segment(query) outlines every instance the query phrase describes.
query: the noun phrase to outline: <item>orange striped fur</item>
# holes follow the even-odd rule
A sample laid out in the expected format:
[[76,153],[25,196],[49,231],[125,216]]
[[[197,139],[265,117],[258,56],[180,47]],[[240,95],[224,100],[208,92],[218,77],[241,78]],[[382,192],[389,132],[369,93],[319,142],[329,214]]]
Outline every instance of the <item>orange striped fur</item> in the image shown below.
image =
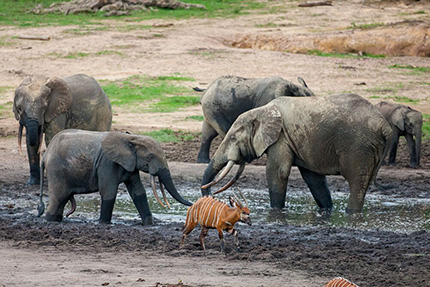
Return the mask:
[[324,287],[358,287],[357,285],[351,282],[346,279],[341,277],[337,277],[329,281]]
[[207,235],[208,229],[217,229],[221,242],[221,249],[224,250],[223,230],[225,230],[235,236],[236,242],[236,247],[238,248],[237,232],[234,228],[234,224],[238,221],[241,221],[250,224],[249,211],[248,207],[242,207],[230,197],[230,203],[235,207],[230,207],[225,203],[215,199],[212,197],[202,197],[191,206],[188,208],[186,220],[183,230],[183,235],[180,246],[182,246],[186,236],[199,224],[202,226],[202,231],[199,238],[203,250],[205,250],[204,241],[204,237]]

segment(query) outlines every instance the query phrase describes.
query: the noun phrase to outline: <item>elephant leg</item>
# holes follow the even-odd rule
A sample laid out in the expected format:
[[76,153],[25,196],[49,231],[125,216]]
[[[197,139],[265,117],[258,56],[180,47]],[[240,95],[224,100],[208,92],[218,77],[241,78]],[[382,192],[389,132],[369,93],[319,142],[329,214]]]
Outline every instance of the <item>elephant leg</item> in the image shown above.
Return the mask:
[[99,179],[99,185],[100,189],[99,189],[101,196],[101,203],[100,216],[99,221],[102,223],[111,223],[111,220],[114,206],[116,198],[118,186],[118,184],[116,184],[111,180],[104,180],[100,178]]
[[143,186],[138,172],[135,172],[129,179],[124,182],[131,197],[138,211],[142,221],[142,225],[153,225],[153,218],[149,206],[147,198],[146,192]]
[[406,133],[405,136],[409,150],[410,156],[410,166],[412,167],[416,167],[418,166],[417,157],[416,144],[414,139],[412,135],[408,133]]
[[48,221],[54,221],[61,222],[63,219],[63,214],[65,206],[70,196],[68,190],[61,190],[61,188],[56,188],[54,185],[53,189],[54,191],[50,191],[49,194],[49,203],[47,212],[45,218]]
[[364,201],[366,193],[369,187],[374,174],[376,169],[375,165],[373,161],[373,157],[369,156],[364,156],[369,160],[365,161],[363,158],[361,164],[356,166],[350,166],[348,173],[344,174],[345,179],[349,182],[350,192],[346,213],[357,213],[362,211],[364,205]]
[[210,160],[209,154],[210,152],[210,146],[212,141],[218,134],[214,128],[205,120],[203,123],[202,129],[202,133],[201,146],[198,155],[197,162],[200,163],[208,163]]
[[30,171],[30,177],[27,183],[29,185],[39,185],[40,183],[40,155],[38,152],[39,146],[40,144],[38,140],[36,146],[30,146],[29,143],[29,137],[26,138],[27,148],[27,152],[29,161]]
[[310,190],[316,202],[320,208],[326,211],[331,211],[332,207],[332,200],[330,192],[327,183],[326,176],[324,175],[318,174],[308,169],[302,167],[298,167],[302,177],[306,183]]
[[267,156],[266,175],[269,191],[270,200],[270,204],[271,208],[281,209],[285,207],[286,194],[288,181],[288,177],[290,173],[293,162],[294,157],[289,147],[281,144],[275,144],[270,147],[267,151]]
[[395,165],[395,161],[396,157],[397,149],[399,142],[399,136],[397,132],[395,130],[393,133],[393,137],[390,149],[389,156],[389,165]]

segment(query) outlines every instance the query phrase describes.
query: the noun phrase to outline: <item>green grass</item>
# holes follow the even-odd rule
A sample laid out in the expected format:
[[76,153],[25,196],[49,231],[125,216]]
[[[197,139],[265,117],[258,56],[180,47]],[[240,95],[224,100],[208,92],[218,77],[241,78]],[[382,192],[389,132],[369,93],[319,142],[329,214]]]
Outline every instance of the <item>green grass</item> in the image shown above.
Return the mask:
[[402,69],[406,69],[414,72],[421,73],[430,73],[430,67],[420,67],[409,65],[395,64],[387,67],[391,68]]
[[13,117],[12,107],[13,103],[11,102],[6,102],[8,103],[1,104],[0,107],[0,118],[6,118]]
[[403,84],[401,83],[391,82],[393,83],[387,83],[382,87],[374,87],[366,89],[365,91],[373,93],[377,93],[382,94],[390,93],[395,95],[399,90],[403,89]]
[[202,122],[204,120],[204,116],[197,115],[195,116],[190,116],[185,119],[186,120],[190,120]]
[[[15,44],[15,42],[11,40],[11,37],[7,36],[3,36],[1,37],[0,38],[0,46],[7,46]],[[0,16],[1,18],[1,14]]]
[[77,52],[69,53],[66,55],[54,52],[47,54],[48,56],[52,56],[58,58],[73,59],[77,59],[92,56],[96,56],[115,55],[124,56],[124,54],[120,52],[111,50],[102,50],[104,51],[94,52],[96,53],[81,52]]
[[346,53],[326,53],[319,50],[308,50],[307,53],[309,55],[314,55],[323,57],[327,57],[346,58],[384,58],[387,56],[383,55],[365,54],[362,56],[356,55],[358,54]]
[[[102,83],[103,88],[109,97],[113,106],[132,108],[138,108],[140,112],[172,112],[184,107],[195,105],[199,104],[200,96],[194,96],[191,88],[178,85],[178,82],[189,81],[193,81],[193,78],[186,77],[175,74],[171,76],[148,77],[146,76],[133,76],[121,81],[111,81]],[[139,104],[145,104],[148,107],[143,107]]]
[[[37,4],[41,4],[44,8],[48,7],[53,3],[61,2],[64,0],[2,0],[0,7],[0,26],[9,25],[24,27],[34,27],[52,25],[75,25],[79,26],[96,24],[100,24],[104,20],[108,18],[104,17],[104,12],[92,13],[83,13],[75,15],[53,14],[44,14],[38,15],[27,12],[37,6]],[[185,19],[194,18],[233,17],[238,15],[249,14],[249,11],[263,11],[267,4],[257,0],[245,0],[241,1],[233,0],[213,0],[209,1],[197,0],[187,0],[186,3],[203,4],[206,6],[207,10],[197,9],[179,9],[175,10],[169,9],[153,9],[148,12],[144,11],[132,11],[130,16],[113,16],[108,19],[121,19],[131,21],[139,21],[151,19]],[[135,29],[146,29],[143,25]],[[126,29],[134,29],[130,24]]]
[[199,138],[199,133],[186,132],[182,131],[174,131],[170,129],[162,129],[157,131],[145,132],[143,133],[144,135],[149,136],[159,142],[172,142],[187,141]]
[[351,24],[347,29],[371,29],[377,27],[385,26],[385,24],[381,22],[372,23],[358,24],[358,25],[353,22]]

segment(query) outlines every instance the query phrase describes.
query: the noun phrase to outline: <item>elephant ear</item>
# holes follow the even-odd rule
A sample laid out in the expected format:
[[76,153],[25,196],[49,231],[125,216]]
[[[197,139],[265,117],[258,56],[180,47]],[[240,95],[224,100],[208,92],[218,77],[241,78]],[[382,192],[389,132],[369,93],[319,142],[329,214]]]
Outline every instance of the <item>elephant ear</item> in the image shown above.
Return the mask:
[[401,107],[397,108],[392,112],[392,114],[391,119],[394,126],[395,126],[400,129],[398,130],[404,131],[405,129],[405,113],[403,108]]
[[257,157],[260,157],[266,150],[266,149],[277,141],[280,135],[282,128],[282,119],[281,114],[274,104],[257,109],[251,111],[255,117],[253,121],[253,136],[251,141],[255,152]]
[[130,172],[132,172],[136,169],[137,159],[136,153],[134,145],[130,141],[130,135],[125,134],[116,132],[110,132],[101,142],[102,151],[106,155],[108,159],[120,165],[125,169]]
[[45,113],[45,122],[49,122],[53,120],[57,116],[62,113],[66,112],[72,105],[73,97],[71,91],[69,87],[65,81],[57,77],[53,77],[48,80],[45,85],[47,87],[52,91],[48,96],[47,100],[48,104],[47,109]]

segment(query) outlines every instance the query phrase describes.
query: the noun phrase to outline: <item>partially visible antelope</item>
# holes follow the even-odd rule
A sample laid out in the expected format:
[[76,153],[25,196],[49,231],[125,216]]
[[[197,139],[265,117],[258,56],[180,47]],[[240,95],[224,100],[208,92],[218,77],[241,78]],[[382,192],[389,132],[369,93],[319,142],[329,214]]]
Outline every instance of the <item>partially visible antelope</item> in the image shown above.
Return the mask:
[[225,230],[234,235],[235,239],[236,250],[239,251],[238,231],[234,229],[234,225],[238,220],[251,226],[251,219],[249,216],[250,213],[246,199],[240,191],[240,193],[245,201],[246,206],[243,205],[236,195],[235,196],[236,200],[231,197],[229,199],[231,207],[230,207],[225,203],[213,198],[214,197],[206,196],[201,198],[188,208],[186,220],[183,229],[183,234],[180,245],[181,248],[186,237],[199,223],[201,226],[201,232],[199,238],[202,249],[205,251],[204,239],[207,234],[209,229],[217,229],[220,239],[221,251],[225,253],[224,244],[223,231]]
[[329,281],[324,287],[358,287],[357,285],[351,282],[346,279],[341,277],[337,277]]

